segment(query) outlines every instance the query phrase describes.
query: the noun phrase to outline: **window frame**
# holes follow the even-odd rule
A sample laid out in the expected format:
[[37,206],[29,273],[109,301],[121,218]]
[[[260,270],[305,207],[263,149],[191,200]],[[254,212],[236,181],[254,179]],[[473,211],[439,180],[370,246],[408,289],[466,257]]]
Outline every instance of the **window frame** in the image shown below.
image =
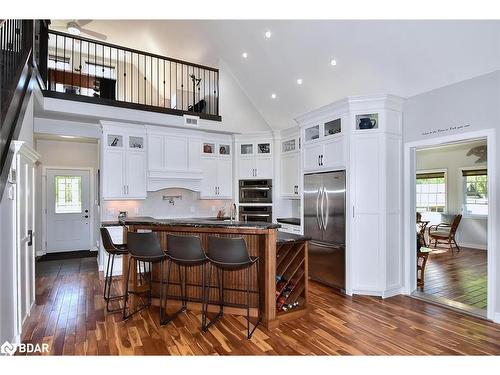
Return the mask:
[[[428,169],[416,170],[415,177],[415,208],[418,209],[416,197],[417,193],[416,190],[417,180],[417,174],[438,173],[444,173],[445,195],[445,203],[444,208],[442,214],[447,214],[448,212],[448,205],[449,201],[448,196],[449,191],[448,184],[448,172],[447,168],[438,168],[434,169]],[[425,212],[430,212],[432,213],[434,211],[427,211]]]
[[486,176],[488,177],[487,184],[489,188],[489,180],[488,169],[487,165],[477,165],[479,166],[461,167],[458,170],[458,174],[459,178],[458,181],[458,185],[459,197],[458,195],[459,202],[459,206],[461,210],[462,216],[464,218],[487,219],[490,211],[489,190],[488,193],[488,214],[484,215],[480,214],[468,214],[465,209],[466,200],[465,191],[466,191],[465,186],[465,179],[462,173],[463,171],[478,170],[486,169],[487,173]]

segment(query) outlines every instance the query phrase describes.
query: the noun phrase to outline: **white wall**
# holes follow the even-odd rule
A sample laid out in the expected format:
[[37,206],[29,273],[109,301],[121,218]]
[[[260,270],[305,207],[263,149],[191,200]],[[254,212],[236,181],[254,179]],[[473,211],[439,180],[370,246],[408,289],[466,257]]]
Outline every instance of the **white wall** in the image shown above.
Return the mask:
[[[43,167],[73,167],[94,168],[94,177],[99,167],[99,147],[97,143],[91,143],[68,141],[37,139],[35,142],[36,151],[41,154],[40,163],[37,170],[36,181],[37,188],[36,195],[36,225],[39,229],[36,238],[36,251],[38,255],[43,254],[42,227],[42,202],[43,198],[42,189],[42,175]],[[98,207],[94,204],[94,221],[93,230],[94,236],[93,247],[97,247],[96,240],[100,239],[98,230],[100,220]]]
[[[15,196],[15,186],[8,183],[0,202],[0,286],[0,342],[15,340],[15,328],[16,320],[14,307],[15,303],[14,294],[18,292],[15,283],[15,276],[13,266],[15,259],[16,246],[15,229],[16,218],[15,214],[16,200],[9,198],[9,192]],[[33,95],[29,100],[25,115],[23,119],[19,135],[16,140],[25,141],[28,146],[33,146],[33,110],[34,106]]]
[[[463,199],[461,186],[463,179],[461,172],[461,168],[466,167],[471,167],[486,168],[486,163],[476,163],[477,157],[466,155],[470,148],[481,144],[485,145],[487,142],[472,142],[459,145],[442,147],[418,151],[416,159],[417,171],[426,170],[445,169],[447,178],[447,213],[454,214],[461,214]],[[482,249],[487,249],[487,218],[467,217],[463,217],[457,232],[456,238],[459,245]],[[430,220],[432,224],[439,224],[440,215],[436,213],[423,214],[424,220]]]
[[222,118],[222,123],[221,130],[230,131],[237,133],[247,133],[259,131],[270,131],[270,127],[257,109],[247,96],[228,66],[224,61],[220,61],[220,74],[219,78],[220,90],[219,111]]
[[[404,142],[419,141],[447,135],[459,134],[478,130],[495,129],[495,143],[500,146],[500,70],[409,98],[404,105],[404,128],[403,132]],[[496,303],[494,309],[496,316],[496,320],[500,322],[500,288],[497,288]],[[497,171],[495,184],[497,191],[500,184],[500,171]],[[500,261],[497,260],[496,269],[497,278],[500,277]],[[494,250],[500,260],[500,246],[498,242]],[[496,217],[500,219],[500,205],[497,204]]]

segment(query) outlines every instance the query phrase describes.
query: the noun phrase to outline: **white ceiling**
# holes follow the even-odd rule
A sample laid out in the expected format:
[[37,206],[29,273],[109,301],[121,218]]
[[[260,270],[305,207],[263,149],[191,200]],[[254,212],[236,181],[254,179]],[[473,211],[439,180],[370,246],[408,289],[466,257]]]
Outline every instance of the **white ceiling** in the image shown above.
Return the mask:
[[[500,69],[500,21],[241,21],[210,20],[204,21],[96,20],[84,26],[86,28],[106,34],[109,42],[185,60],[218,67],[220,58],[225,61],[248,97],[271,127],[277,129],[292,126],[296,116],[349,95],[354,95],[384,92],[407,97]],[[263,37],[266,30],[273,31],[270,40]],[[338,61],[336,68],[329,65],[333,57]],[[303,86],[296,85],[296,78],[303,78]],[[248,52],[248,59],[242,59],[242,51]],[[274,101],[269,97],[273,92],[278,95]]]

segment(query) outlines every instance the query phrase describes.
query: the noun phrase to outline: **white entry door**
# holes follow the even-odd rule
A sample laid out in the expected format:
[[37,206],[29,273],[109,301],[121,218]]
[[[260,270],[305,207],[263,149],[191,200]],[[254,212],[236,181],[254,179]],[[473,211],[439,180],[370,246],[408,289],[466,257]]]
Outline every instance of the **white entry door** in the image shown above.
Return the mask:
[[82,170],[56,169],[47,169],[47,217],[46,252],[60,252],[82,250],[90,250],[90,225],[91,221],[90,212],[90,175],[89,171]]

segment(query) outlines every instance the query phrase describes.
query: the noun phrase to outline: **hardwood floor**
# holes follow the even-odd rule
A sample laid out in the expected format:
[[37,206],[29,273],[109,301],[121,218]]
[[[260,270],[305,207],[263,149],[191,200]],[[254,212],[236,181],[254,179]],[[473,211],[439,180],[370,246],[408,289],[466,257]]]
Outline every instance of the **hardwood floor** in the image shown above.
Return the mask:
[[444,298],[480,309],[486,309],[487,305],[487,253],[485,250],[466,248],[461,248],[460,253],[450,251],[438,254],[430,253],[425,272],[425,283],[424,287],[419,289],[423,292],[431,295]]
[[42,265],[36,280],[36,305],[23,334],[23,342],[48,343],[52,354],[127,355],[161,354],[182,355],[278,355],[313,355],[415,355],[500,354],[500,325],[458,313],[405,296],[398,296],[386,299],[359,296],[347,297],[317,283],[311,283],[310,294],[312,309],[307,317],[291,320],[270,331],[262,327],[257,329],[251,340],[245,339],[244,317],[226,315],[206,333],[200,331],[200,312],[181,313],[170,325],[158,327],[158,308],[153,307],[136,315],[126,322],[121,322],[121,314],[105,314],[102,296],[103,281],[96,268],[95,260],[86,258],[70,262],[58,267],[56,263]]

